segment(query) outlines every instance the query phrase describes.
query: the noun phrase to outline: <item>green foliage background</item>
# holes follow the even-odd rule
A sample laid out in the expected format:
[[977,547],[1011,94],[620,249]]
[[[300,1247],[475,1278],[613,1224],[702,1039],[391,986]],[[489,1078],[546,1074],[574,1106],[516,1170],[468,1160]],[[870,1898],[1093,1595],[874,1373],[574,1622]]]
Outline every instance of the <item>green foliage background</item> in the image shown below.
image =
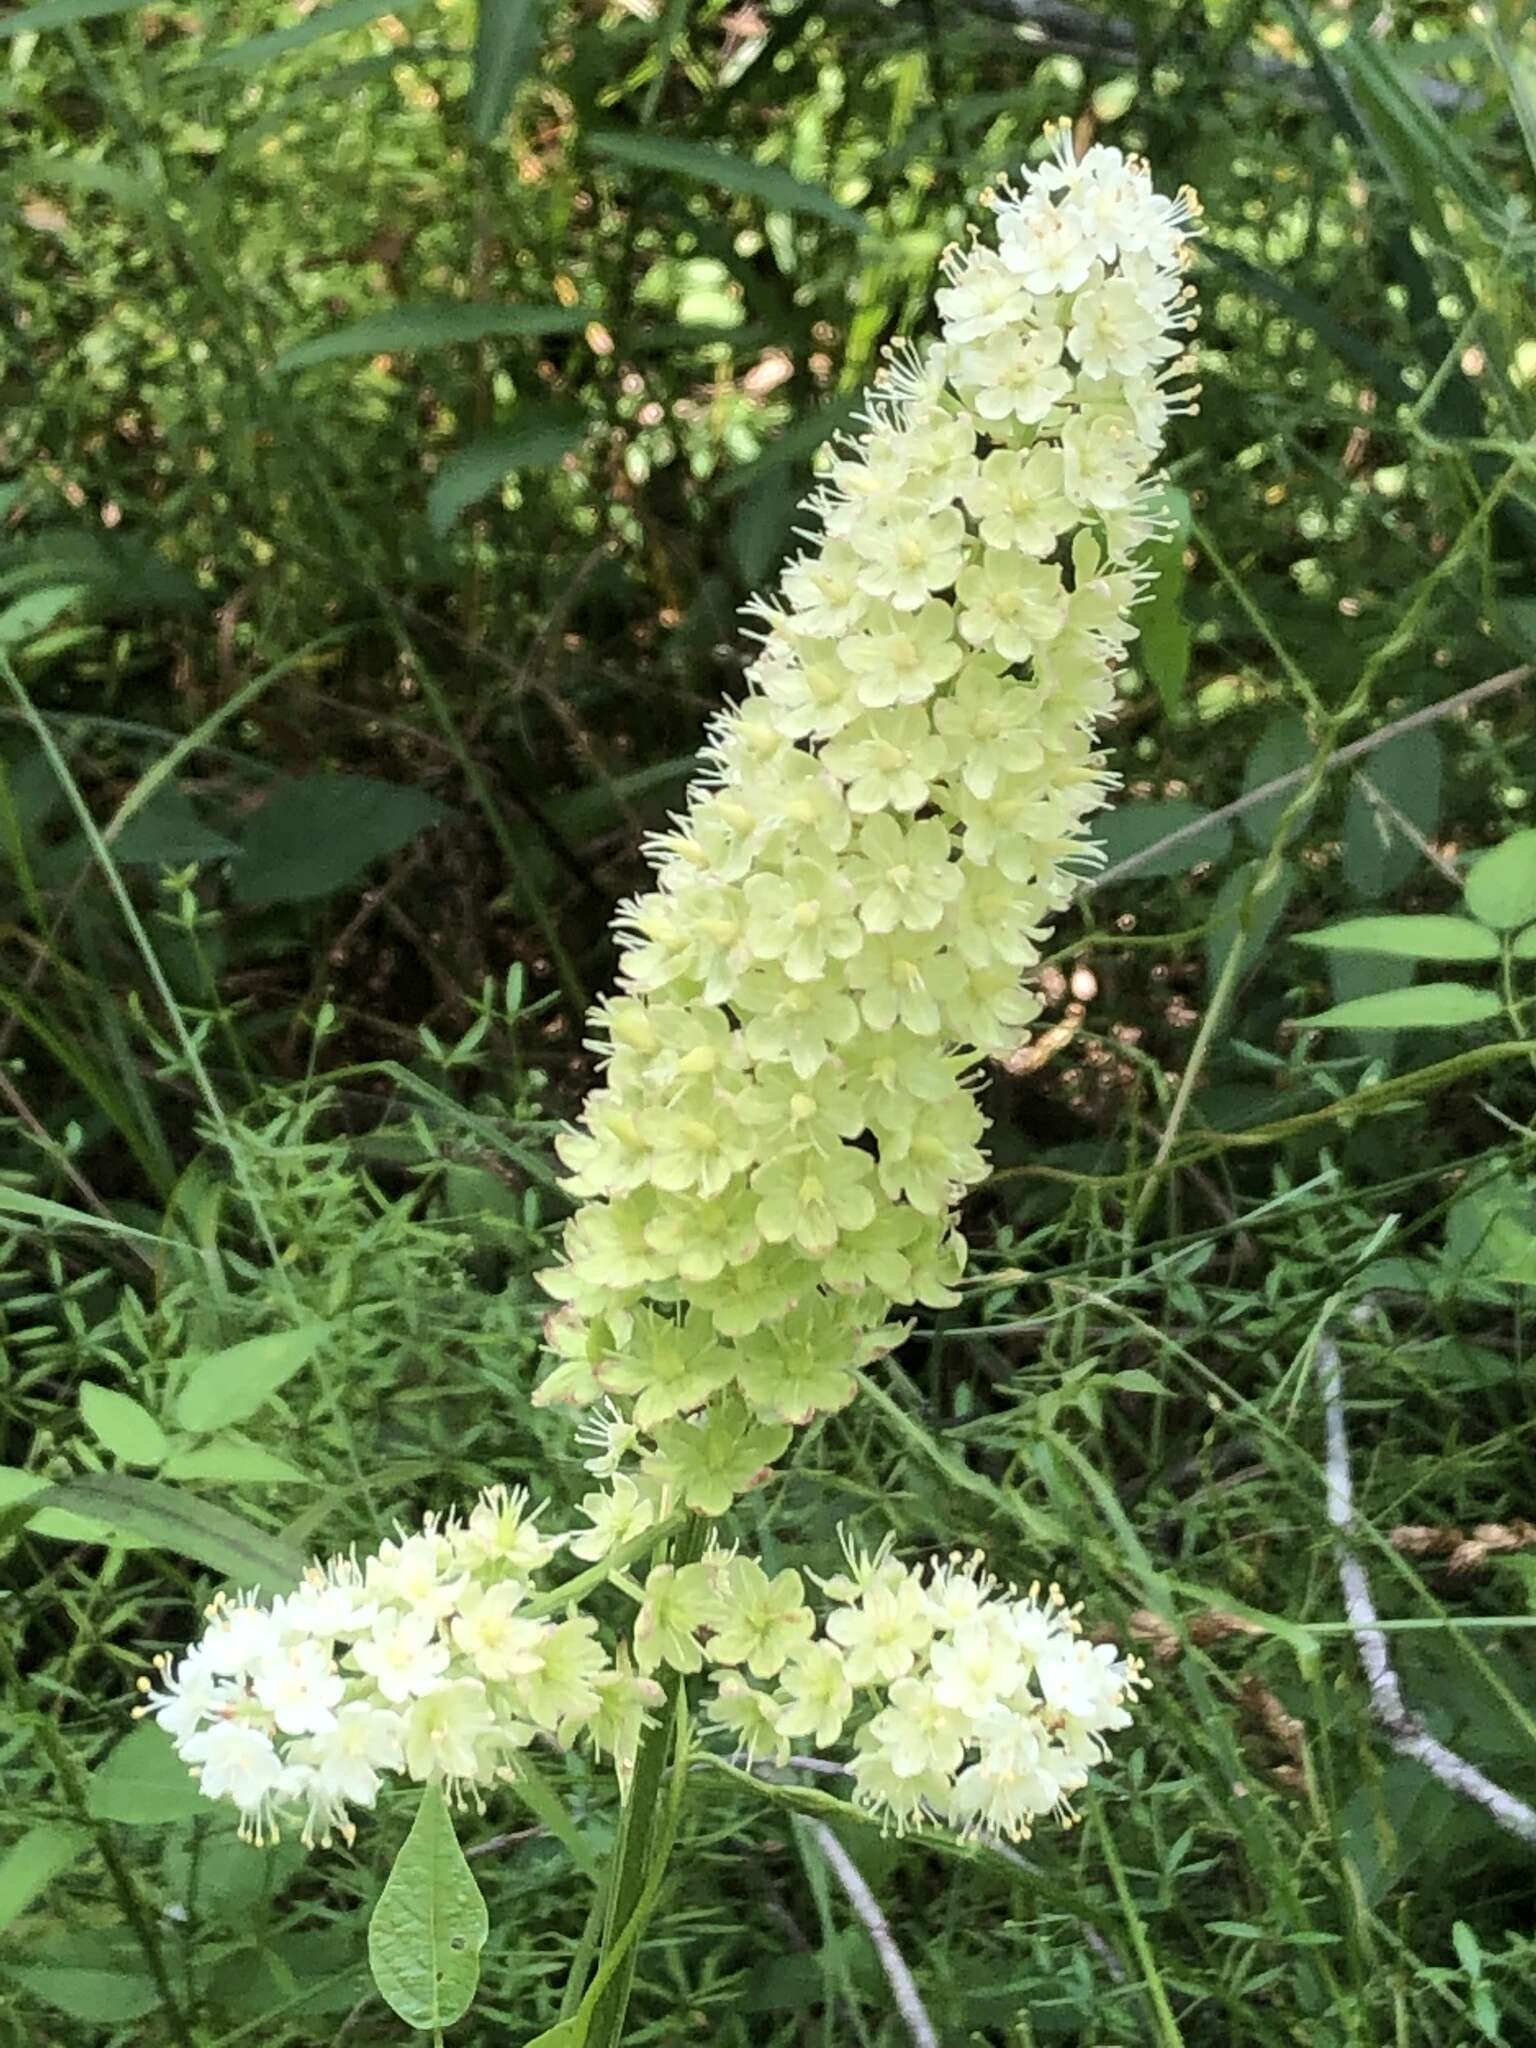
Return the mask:
[[[609,974],[608,913],[639,879],[638,840],[678,798],[708,710],[740,684],[736,607],[786,554],[816,445],[843,424],[890,338],[922,330],[940,252],[1050,117],[1137,149],[1203,194],[1201,412],[1178,436],[1169,545],[1109,748],[1126,790],[1104,833],[1110,868],[1059,932],[1044,1045],[988,1084],[998,1176],[967,1219],[981,1280],[739,1515],[765,1563],[824,1564],[845,1517],[919,1548],[984,1543],[1000,1571],[1083,1590],[1091,1624],[1156,1646],[1156,1691],[1072,1831],[1014,1858],[890,1840],[838,1818],[947,2043],[1532,2043],[1532,1853],[1383,1742],[1349,1641],[1324,1506],[1317,1341],[1342,1344],[1363,1544],[1409,1705],[1510,1792],[1536,1796],[1529,1285],[1536,1282],[1530,945],[1447,968],[1305,938],[1349,916],[1457,912],[1467,857],[1530,826],[1536,627],[1536,37],[1515,0],[1399,11],[1285,0],[1136,0],[1114,15],[1053,0],[500,0],[186,9],[40,0],[0,17],[0,398],[0,1310],[8,1352],[0,1411],[1,2041],[9,2044],[375,2044],[404,2036],[368,1982],[364,1930],[416,1802],[391,1798],[351,1849],[249,1851],[127,1712],[146,1655],[183,1644],[219,1580],[385,1533],[393,1519],[523,1475],[564,1514],[582,1489],[566,1422],[531,1410],[553,1193],[548,1135],[590,1079],[579,1012]],[[904,2042],[878,1962],[806,1826],[810,1792],[705,1773],[640,1967],[635,2041]],[[452,2040],[521,2042],[553,2022],[616,1810],[604,1777],[574,1760],[553,1773],[569,1825],[519,1803],[459,1823],[491,1912],[479,2000]],[[1302,1020],[1415,981],[1476,986],[1465,1024],[1314,1032]],[[1170,846],[1168,835],[1287,775],[1281,792]],[[1455,1531],[1504,1530],[1473,1570],[1447,1565]]]

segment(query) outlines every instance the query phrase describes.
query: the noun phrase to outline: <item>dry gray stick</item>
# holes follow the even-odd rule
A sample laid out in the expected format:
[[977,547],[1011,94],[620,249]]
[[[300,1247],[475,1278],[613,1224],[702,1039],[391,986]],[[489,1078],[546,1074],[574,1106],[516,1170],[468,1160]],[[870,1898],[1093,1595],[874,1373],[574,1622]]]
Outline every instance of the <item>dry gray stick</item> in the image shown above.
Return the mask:
[[[1312,770],[1308,766],[1269,780],[1219,810],[1178,829],[1083,882],[1078,896],[1087,896],[1136,872],[1153,858],[1207,833],[1213,826],[1228,823],[1252,809],[1301,784]],[[1408,732],[1442,720],[1502,692],[1520,686],[1536,675],[1536,667],[1524,664],[1407,715],[1339,749],[1330,757],[1325,770],[1330,774]]]
[[1324,1336],[1317,1345],[1316,1364],[1326,1420],[1326,1489],[1328,1519],[1338,1534],[1335,1550],[1346,1613],[1366,1677],[1372,1711],[1395,1751],[1424,1765],[1445,1787],[1480,1804],[1501,1827],[1522,1841],[1536,1848],[1536,1809],[1506,1791],[1428,1732],[1406,1706],[1374,1604],[1367,1573],[1349,1545],[1354,1517],[1353,1483],[1342,1396],[1342,1366],[1337,1344]]
[[830,1869],[846,1895],[854,1913],[868,1933],[889,1984],[898,2011],[916,2048],[939,2048],[939,2039],[911,1974],[876,1899],[857,1868],[830,1828],[820,1821],[809,1822],[810,1831]]

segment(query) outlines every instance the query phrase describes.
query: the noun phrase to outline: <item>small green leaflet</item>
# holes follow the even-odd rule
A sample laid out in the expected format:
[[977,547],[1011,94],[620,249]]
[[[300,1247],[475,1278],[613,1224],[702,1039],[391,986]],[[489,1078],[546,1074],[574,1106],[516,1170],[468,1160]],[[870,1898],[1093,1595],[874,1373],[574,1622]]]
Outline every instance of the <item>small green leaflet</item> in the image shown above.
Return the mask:
[[325,1323],[312,1323],[245,1341],[216,1354],[183,1364],[187,1376],[176,1401],[175,1414],[179,1426],[196,1433],[207,1433],[247,1419],[308,1363],[329,1331]]
[[159,1423],[141,1405],[123,1393],[86,1381],[80,1388],[80,1414],[90,1432],[109,1453],[126,1464],[153,1467],[160,1465],[165,1456],[168,1444]]
[[358,775],[322,773],[280,782],[243,829],[232,890],[236,902],[254,909],[324,898],[360,878],[372,865],[399,850],[417,834],[438,824],[448,815],[442,805],[419,789]]
[[479,0],[467,111],[472,134],[485,145],[495,141],[517,89],[537,53],[541,26],[542,0]]
[[1386,1030],[1410,1028],[1449,1028],[1486,1022],[1500,1014],[1499,999],[1491,993],[1457,982],[1429,982],[1386,993],[1353,999],[1302,1021],[1310,1027]]
[[1514,832],[1499,845],[1480,855],[1473,863],[1465,879],[1464,892],[1468,909],[1484,923],[1500,930],[1513,930],[1536,920],[1536,828]]
[[1412,960],[1460,961],[1497,960],[1500,950],[1494,934],[1484,926],[1457,916],[1425,914],[1421,915],[1388,915],[1350,919],[1312,933],[1296,934],[1297,943],[1338,951],[1377,954]]
[[680,141],[648,134],[603,130],[589,132],[585,140],[595,154],[634,169],[652,172],[663,177],[701,183],[757,200],[769,210],[815,215],[861,236],[869,230],[862,217],[819,186],[808,183],[777,165],[761,163],[705,144]]
[[413,1825],[398,1855],[368,1925],[368,1957],[375,1983],[386,2003],[406,2023],[424,2031],[444,2028],[460,2018],[472,2002],[479,1978],[479,1955],[488,1935],[488,1910],[459,1845],[439,1784],[426,1785]]
[[537,336],[579,333],[595,315],[592,308],[443,301],[404,304],[303,341],[280,353],[272,367],[280,374],[339,359],[466,344],[501,336]]
[[[1207,830],[1189,830],[1213,815],[1185,798],[1131,802],[1117,807],[1097,820],[1096,835],[1117,881],[1132,874],[1143,880],[1186,873],[1198,864],[1218,860],[1228,851],[1233,837],[1230,826],[1218,820]],[[1172,845],[1164,846],[1163,841],[1184,833]]]

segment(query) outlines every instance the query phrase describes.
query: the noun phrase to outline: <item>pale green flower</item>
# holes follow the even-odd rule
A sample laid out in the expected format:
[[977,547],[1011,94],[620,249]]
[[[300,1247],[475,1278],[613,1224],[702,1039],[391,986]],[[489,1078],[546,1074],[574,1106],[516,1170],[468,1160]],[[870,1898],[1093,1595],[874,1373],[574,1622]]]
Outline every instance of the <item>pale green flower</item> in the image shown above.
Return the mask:
[[924,932],[937,926],[964,885],[961,869],[952,859],[953,839],[944,819],[932,817],[905,826],[889,814],[879,814],[861,826],[847,866],[851,885],[859,901],[861,919],[867,931],[881,933],[904,928]]
[[860,1229],[872,1220],[876,1207],[873,1164],[866,1153],[836,1141],[824,1149],[802,1143],[784,1151],[756,1170],[751,1183],[759,1198],[756,1217],[759,1230],[769,1244],[794,1243],[807,1253],[816,1254],[830,1249],[843,1229]]
[[933,784],[944,774],[950,751],[935,733],[927,712],[922,707],[903,707],[877,716],[863,715],[823,750],[823,760],[847,785],[847,809],[861,815],[885,809],[906,812],[918,811],[930,801]]
[[577,1613],[549,1630],[540,1641],[538,1668],[518,1682],[517,1697],[523,1712],[537,1727],[552,1731],[562,1724],[568,1727],[595,1716],[601,1702],[596,1682],[609,1663],[597,1636],[597,1624],[591,1617]]
[[779,1692],[783,1701],[777,1724],[785,1737],[808,1736],[823,1751],[837,1741],[853,1709],[854,1693],[841,1651],[828,1641],[816,1640],[796,1650],[779,1680]]
[[724,1613],[712,1571],[702,1562],[677,1567],[666,1563],[652,1568],[643,1585],[644,1600],[634,1626],[635,1655],[641,1671],[648,1673],[664,1665],[683,1673],[700,1671],[705,1660],[699,1639],[703,1631],[715,1629]]
[[830,960],[845,959],[856,951],[862,937],[852,888],[847,876],[825,858],[802,857],[791,861],[782,875],[767,873],[753,875],[745,885],[748,907],[745,942],[754,961],[781,961],[785,973],[794,981],[816,981],[822,977]]
[[974,647],[990,650],[1009,663],[1027,660],[1060,632],[1067,618],[1067,596],[1059,568],[1003,548],[986,548],[979,560],[964,570],[957,584],[960,634]]
[[763,1756],[771,1756],[780,1764],[788,1761],[792,1748],[780,1726],[781,1708],[775,1695],[753,1687],[735,1673],[727,1673],[718,1678],[714,1697],[705,1704],[706,1719],[734,1734],[737,1748],[744,1752],[750,1764]]
[[760,1422],[738,1398],[724,1397],[699,1415],[662,1425],[654,1433],[655,1449],[643,1460],[644,1470],[684,1506],[711,1517],[725,1513],[734,1499],[755,1485],[787,1447],[791,1434],[790,1427]]
[[710,1661],[720,1665],[745,1665],[755,1678],[772,1678],[809,1639],[814,1632],[814,1618],[804,1599],[804,1585],[798,1572],[784,1569],[772,1578],[752,1559],[734,1556],[722,1560],[717,1569],[717,1585],[725,1617],[709,1644]]
[[857,680],[857,700],[868,710],[923,703],[958,669],[963,655],[953,639],[954,615],[946,602],[934,597],[910,614],[878,607],[855,633],[839,646],[840,660]]
[[640,1429],[650,1432],[658,1423],[700,1407],[731,1379],[732,1355],[729,1347],[721,1344],[712,1319],[701,1309],[690,1309],[678,1320],[644,1308],[636,1313],[629,1341],[622,1353],[604,1362],[598,1374],[602,1386],[611,1393],[635,1396],[634,1418]]

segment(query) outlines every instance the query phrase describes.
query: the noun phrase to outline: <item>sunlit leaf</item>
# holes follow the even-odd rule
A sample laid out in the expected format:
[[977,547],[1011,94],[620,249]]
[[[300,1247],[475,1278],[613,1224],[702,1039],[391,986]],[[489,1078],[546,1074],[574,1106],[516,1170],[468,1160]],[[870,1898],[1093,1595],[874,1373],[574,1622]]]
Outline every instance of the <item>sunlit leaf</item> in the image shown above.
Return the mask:
[[1295,934],[1296,943],[1332,950],[1389,955],[1407,960],[1474,961],[1498,959],[1498,939],[1485,927],[1463,917],[1425,914],[1354,918],[1314,932]]
[[1499,845],[1480,855],[1470,866],[1463,885],[1467,909],[1486,924],[1503,931],[1513,930],[1536,920],[1536,828],[1514,832]]
[[184,1429],[205,1434],[248,1419],[308,1363],[328,1333],[328,1324],[312,1322],[290,1330],[275,1332],[244,1341],[218,1353],[185,1362],[180,1372],[186,1374],[175,1404],[176,1421]]
[[1451,1028],[1485,1022],[1499,1014],[1499,1000],[1493,993],[1455,982],[1429,982],[1394,991],[1354,999],[1302,1021],[1314,1028],[1349,1028],[1357,1030],[1387,1030],[1425,1028]]
[[82,1421],[101,1445],[123,1463],[152,1467],[160,1465],[168,1445],[158,1421],[140,1404],[119,1391],[86,1381],[79,1390]]
[[435,1782],[425,1786],[415,1820],[374,1909],[368,1928],[368,1955],[374,1981],[389,2007],[409,2025],[424,2030],[447,2028],[469,2008],[479,1980],[479,1955],[489,1932],[487,1907],[460,1848],[441,1789]]

